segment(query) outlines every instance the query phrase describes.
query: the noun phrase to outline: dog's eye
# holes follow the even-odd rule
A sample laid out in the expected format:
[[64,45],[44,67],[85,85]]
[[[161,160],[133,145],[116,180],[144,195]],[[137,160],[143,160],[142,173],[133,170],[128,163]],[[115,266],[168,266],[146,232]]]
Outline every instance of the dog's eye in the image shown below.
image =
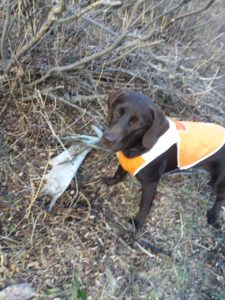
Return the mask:
[[131,126],[138,126],[139,124],[139,119],[135,116],[131,117],[131,119],[129,121],[128,125]]
[[125,112],[124,108],[121,108],[117,109],[114,113],[114,119],[118,119],[123,116],[124,112]]
[[125,109],[123,108],[119,108],[119,113],[121,117],[125,112]]

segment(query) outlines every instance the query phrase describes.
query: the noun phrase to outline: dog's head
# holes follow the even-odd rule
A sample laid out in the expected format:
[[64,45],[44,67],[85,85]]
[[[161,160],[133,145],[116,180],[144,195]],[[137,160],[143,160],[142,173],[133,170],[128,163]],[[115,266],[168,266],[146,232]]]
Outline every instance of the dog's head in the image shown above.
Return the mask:
[[150,149],[156,142],[161,135],[168,129],[169,125],[168,121],[159,107],[155,104],[146,96],[138,92],[118,91],[110,94],[108,100],[109,115],[108,118],[108,129],[103,133],[102,142],[114,152],[116,152],[120,150],[125,151],[140,147]]

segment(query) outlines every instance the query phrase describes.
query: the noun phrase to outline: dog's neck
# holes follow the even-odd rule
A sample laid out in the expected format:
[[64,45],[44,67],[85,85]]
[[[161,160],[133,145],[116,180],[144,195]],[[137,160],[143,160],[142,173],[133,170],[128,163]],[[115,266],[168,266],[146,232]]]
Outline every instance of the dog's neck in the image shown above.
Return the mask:
[[136,145],[136,146],[130,149],[126,149],[122,150],[122,151],[126,157],[131,158],[141,155],[150,150],[142,146],[144,145],[140,144],[140,145]]
[[159,152],[165,148],[167,144],[171,145],[177,142],[179,139],[178,135],[174,122],[168,118],[169,123],[169,127],[167,131],[161,136],[158,139],[154,145],[150,148],[145,148],[142,144],[142,138],[138,141],[136,141],[136,144],[131,145],[126,148],[121,150],[123,152],[125,156],[129,158],[133,158],[141,155],[150,151],[154,148],[154,151],[157,144],[159,146],[157,152],[159,151]]

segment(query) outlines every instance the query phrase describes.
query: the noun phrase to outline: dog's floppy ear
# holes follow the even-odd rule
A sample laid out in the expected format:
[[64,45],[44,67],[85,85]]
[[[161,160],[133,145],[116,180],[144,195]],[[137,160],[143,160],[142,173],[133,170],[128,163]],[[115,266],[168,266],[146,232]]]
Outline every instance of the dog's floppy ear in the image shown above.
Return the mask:
[[125,96],[125,92],[122,90],[118,90],[120,89],[116,90],[115,90],[109,94],[108,99],[108,105],[109,109],[113,106],[114,102],[119,101],[119,99],[121,99]]
[[154,104],[154,108],[151,108],[151,111],[153,115],[153,120],[152,125],[145,133],[142,140],[142,143],[145,148],[151,149],[157,141],[159,137],[165,133],[169,127],[169,123],[167,119],[162,111],[158,106]]
[[109,94],[107,102],[108,104],[108,121],[109,123],[112,117],[113,111],[114,102],[115,104],[118,100],[118,102],[124,98],[125,96],[125,92],[121,90],[117,89],[119,90],[115,90]]

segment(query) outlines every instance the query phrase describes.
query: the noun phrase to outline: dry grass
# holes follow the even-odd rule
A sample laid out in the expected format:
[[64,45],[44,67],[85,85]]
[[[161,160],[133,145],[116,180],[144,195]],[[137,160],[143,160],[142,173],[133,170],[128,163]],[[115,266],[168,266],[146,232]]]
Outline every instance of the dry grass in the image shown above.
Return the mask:
[[[159,187],[159,195],[143,230],[135,235],[127,220],[136,212],[140,197],[140,187],[134,179],[130,178],[116,187],[108,188],[101,183],[101,175],[112,174],[117,162],[114,155],[97,150],[93,150],[82,166],[78,176],[58,202],[51,214],[45,211],[47,203],[37,198],[37,193],[48,165],[49,157],[58,153],[62,149],[52,137],[52,133],[46,122],[46,116],[59,137],[69,133],[90,133],[91,123],[104,126],[107,113],[105,97],[113,87],[125,87],[141,90],[155,100],[172,116],[202,120],[212,120],[224,124],[225,102],[224,76],[225,72],[224,57],[224,2],[220,0],[199,15],[181,19],[176,22],[158,36],[160,28],[167,26],[170,20],[205,5],[205,1],[190,2],[172,13],[157,20],[149,27],[157,32],[148,42],[164,41],[156,45],[139,45],[127,47],[147,24],[167,9],[177,5],[178,1],[163,1],[157,8],[157,1],[146,1],[145,6],[141,5],[125,39],[111,52],[74,70],[55,73],[37,85],[27,86],[47,73],[47,69],[55,65],[65,66],[100,51],[112,43],[126,26],[134,1],[125,1],[122,7],[105,8],[99,7],[83,15],[102,24],[104,28],[94,25],[84,18],[56,25],[52,29],[37,46],[26,53],[6,76],[1,67],[0,124],[0,188],[1,210],[0,284],[2,288],[12,283],[24,281],[32,282],[37,291],[36,299],[154,299],[210,299],[225,300],[225,277],[224,219],[219,230],[206,225],[205,212],[212,202],[206,174],[165,176]],[[13,26],[7,41],[8,52],[20,47],[32,37],[31,27],[38,31],[50,7],[41,1],[33,1],[28,14],[36,12],[32,22],[22,4],[28,2],[12,1],[15,6],[13,14],[23,24],[31,22],[29,26]],[[69,0],[63,17],[67,16],[68,10],[76,10],[78,3]],[[156,8],[148,11],[149,3]],[[2,27],[5,19],[0,14]],[[94,96],[90,98],[80,98],[80,96]]]

